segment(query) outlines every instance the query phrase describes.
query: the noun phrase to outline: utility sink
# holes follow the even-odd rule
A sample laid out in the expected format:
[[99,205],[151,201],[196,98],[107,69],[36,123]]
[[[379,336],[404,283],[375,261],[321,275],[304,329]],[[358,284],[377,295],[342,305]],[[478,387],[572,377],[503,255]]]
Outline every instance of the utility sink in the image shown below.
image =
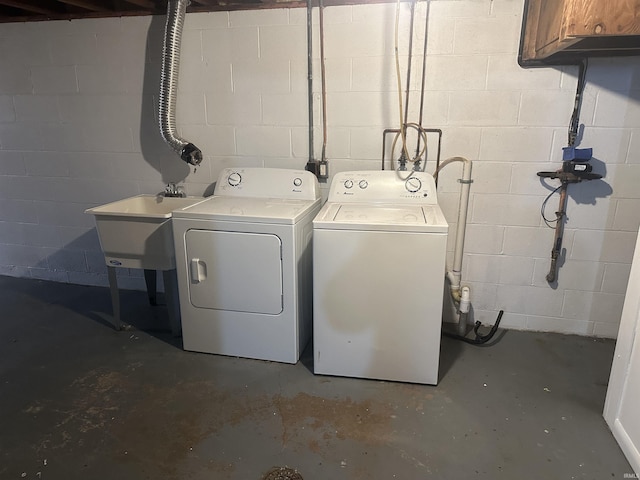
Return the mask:
[[203,197],[166,197],[159,195],[143,194],[86,210],[85,213],[94,214],[101,245],[107,266],[144,269],[149,270],[170,270],[175,268],[175,257],[171,221],[173,211],[194,205],[205,200]]

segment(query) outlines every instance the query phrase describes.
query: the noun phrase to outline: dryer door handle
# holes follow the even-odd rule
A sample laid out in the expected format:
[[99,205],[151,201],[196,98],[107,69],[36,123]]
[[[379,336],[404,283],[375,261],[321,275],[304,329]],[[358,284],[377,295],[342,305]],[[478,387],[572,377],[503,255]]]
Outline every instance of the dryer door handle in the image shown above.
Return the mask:
[[191,279],[193,283],[199,283],[206,279],[206,263],[198,258],[192,258],[190,262],[190,269]]

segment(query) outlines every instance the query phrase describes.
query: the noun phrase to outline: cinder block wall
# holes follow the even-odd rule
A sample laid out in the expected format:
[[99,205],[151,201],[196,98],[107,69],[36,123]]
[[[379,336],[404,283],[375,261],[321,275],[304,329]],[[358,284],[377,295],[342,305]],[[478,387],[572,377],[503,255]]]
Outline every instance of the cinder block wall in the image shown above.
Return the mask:
[[[220,170],[228,165],[303,168],[308,156],[306,16],[304,8],[186,15],[177,115],[180,134],[203,149],[205,160],[197,169],[189,168],[163,145],[155,118],[165,16],[0,25],[0,274],[106,286],[106,271],[92,219],[83,209],[140,193],[159,193],[167,182],[184,183],[189,195],[209,194]],[[606,175],[603,181],[571,185],[564,245],[566,252],[557,288],[551,289],[545,281],[553,235],[540,218],[540,206],[550,190],[541,184],[535,172],[559,168],[577,82],[577,66],[522,69],[516,63],[523,2],[508,0],[437,0],[417,3],[408,121],[418,122],[422,44],[427,35],[424,126],[443,129],[442,156],[463,155],[475,161],[463,278],[471,286],[475,318],[492,323],[498,310],[505,309],[504,326],[611,337],[616,336],[640,215],[640,154],[640,60],[636,57],[591,60],[580,121],[585,125],[582,146],[594,147],[596,172]],[[381,168],[382,130],[399,126],[394,50],[395,3],[325,8],[328,144],[330,171]],[[442,172],[439,197],[450,223],[455,222],[460,167],[453,166]],[[321,152],[318,11],[314,10],[314,110],[316,158]],[[406,81],[409,5],[401,5],[399,46],[403,87]],[[119,269],[121,287],[143,288],[141,272]],[[433,169],[436,139],[429,137],[429,170]],[[551,198],[546,215],[553,217],[558,197]]]

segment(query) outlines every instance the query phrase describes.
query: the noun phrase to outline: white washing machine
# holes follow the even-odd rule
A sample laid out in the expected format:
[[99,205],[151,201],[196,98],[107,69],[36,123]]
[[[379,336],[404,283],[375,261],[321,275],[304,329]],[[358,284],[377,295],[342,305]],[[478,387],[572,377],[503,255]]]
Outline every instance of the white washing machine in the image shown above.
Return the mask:
[[311,336],[312,326],[312,221],[321,206],[318,182],[314,175],[306,171],[260,168],[228,168],[220,174],[212,197],[191,208],[173,211],[173,227],[184,350],[292,363],[296,363]]
[[313,260],[314,302],[314,373],[319,374],[377,379],[437,385],[448,225],[437,202],[435,182],[431,175],[422,172],[362,171],[337,173],[332,180],[328,200],[314,220]]

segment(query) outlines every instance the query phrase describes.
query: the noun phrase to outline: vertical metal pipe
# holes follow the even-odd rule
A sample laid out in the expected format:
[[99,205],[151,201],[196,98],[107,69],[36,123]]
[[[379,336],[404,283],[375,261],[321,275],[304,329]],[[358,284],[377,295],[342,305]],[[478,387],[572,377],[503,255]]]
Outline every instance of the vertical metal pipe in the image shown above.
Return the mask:
[[405,106],[404,124],[406,125],[408,122],[408,111],[410,91],[411,70],[412,54],[413,33],[414,27],[415,1],[411,1],[410,20],[409,43],[409,50],[408,55],[406,91]]
[[326,80],[324,48],[324,26],[323,11],[324,9],[323,0],[319,0],[319,19],[320,41],[320,51],[322,94],[322,108],[323,130],[323,139],[321,161],[325,162],[326,158],[327,130],[326,103]]
[[564,225],[566,213],[567,191],[568,185],[568,181],[562,180],[560,194],[559,207],[556,213],[556,224],[553,248],[551,254],[551,260],[550,269],[546,277],[548,283],[554,283],[557,279],[557,262],[562,249]]
[[588,58],[584,58],[581,62],[579,68],[579,72],[577,86],[574,101],[574,107],[571,118],[568,131],[568,146],[574,146],[577,140],[579,125],[579,118],[582,101],[582,97],[586,82],[586,72],[588,64]]
[[[426,4],[424,37],[423,50],[422,72],[421,85],[419,116],[419,128],[422,129],[423,123],[423,115],[424,99],[425,89],[426,67],[427,46],[428,34],[429,8],[429,3],[427,0]],[[420,137],[418,135],[416,151],[416,156],[420,151]],[[426,168],[427,152],[425,152],[425,156],[423,170]],[[440,153],[438,150],[438,164],[436,166],[436,170],[439,166],[439,161]],[[440,150],[440,143],[437,148]]]
[[314,161],[314,134],[313,130],[314,126],[313,117],[313,75],[312,46],[312,0],[307,0],[307,45],[308,67],[308,124],[309,122],[308,143],[309,161]]

